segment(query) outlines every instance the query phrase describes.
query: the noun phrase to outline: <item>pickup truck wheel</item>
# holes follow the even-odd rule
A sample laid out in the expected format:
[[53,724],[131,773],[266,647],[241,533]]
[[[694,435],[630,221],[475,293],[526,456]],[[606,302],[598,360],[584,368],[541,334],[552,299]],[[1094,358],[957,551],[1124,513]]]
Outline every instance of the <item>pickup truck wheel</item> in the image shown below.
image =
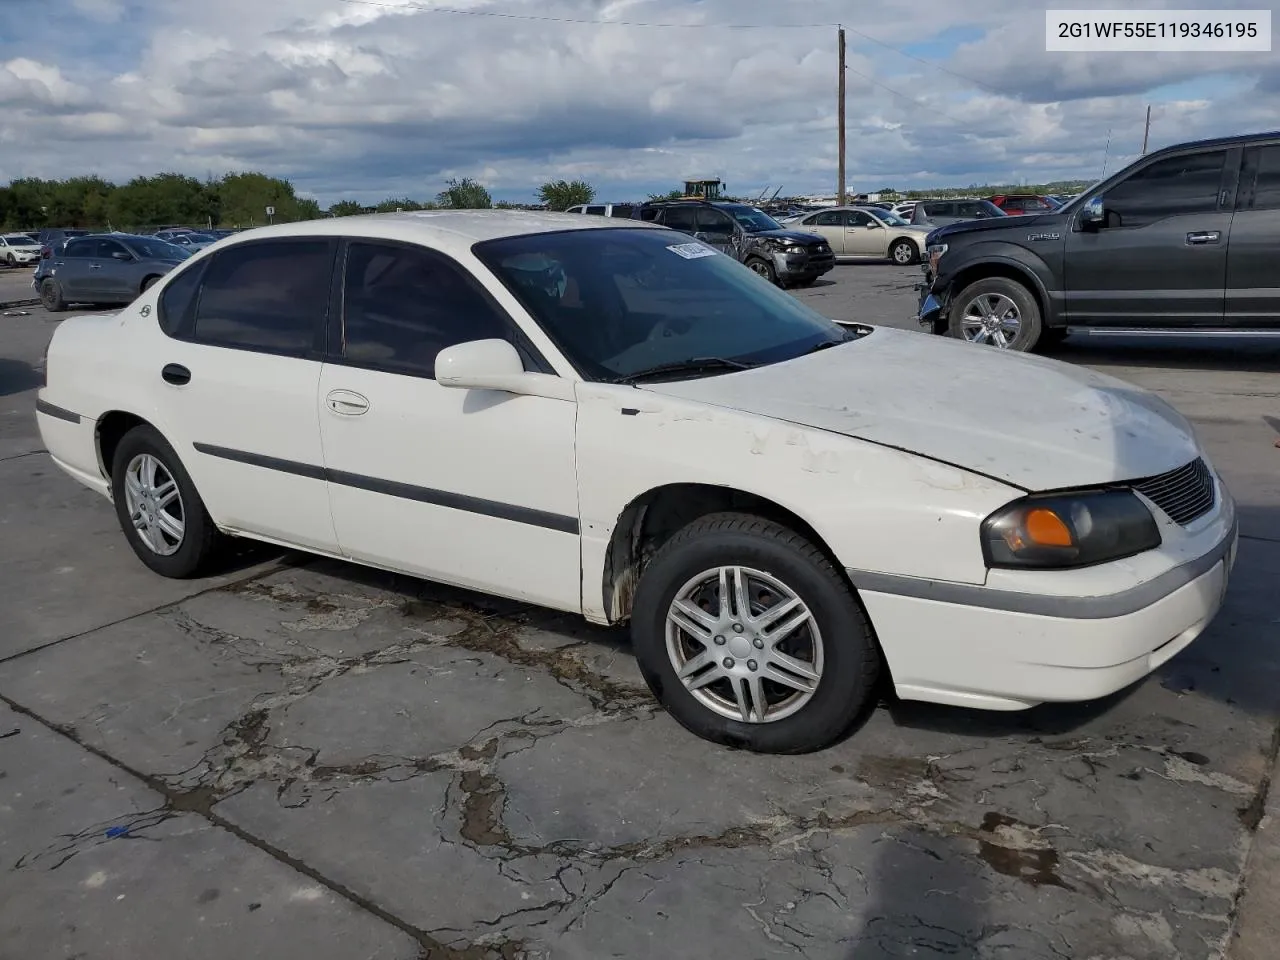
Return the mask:
[[158,431],[148,425],[139,425],[126,433],[117,446],[111,470],[112,496],[120,525],[130,545],[140,560],[153,571],[165,577],[179,579],[194,577],[204,571],[223,538],[211,520],[191,479],[174,450]]
[[50,312],[59,312],[65,310],[67,305],[64,299],[59,285],[56,280],[51,278],[46,280],[40,285],[39,294],[42,305]]
[[920,259],[918,250],[915,244],[909,240],[899,239],[891,246],[890,257],[895,264],[902,265],[909,265],[917,263]]
[[643,572],[633,604],[631,630],[634,650],[648,685],[675,720],[691,732],[710,741],[762,753],[799,753],[820,749],[845,735],[871,702],[880,668],[879,648],[852,588],[823,552],[796,531],[760,517],[741,513],[718,513],[695,520],[664,543]]
[[989,277],[970,284],[956,298],[950,312],[949,331],[951,336],[971,342],[1019,352],[1032,352],[1040,340],[1042,329],[1040,309],[1032,293],[1022,284],[1004,277]]
[[751,257],[746,262],[746,266],[758,275],[772,283],[777,284],[778,280],[775,268],[771,263],[764,259],[759,257]]

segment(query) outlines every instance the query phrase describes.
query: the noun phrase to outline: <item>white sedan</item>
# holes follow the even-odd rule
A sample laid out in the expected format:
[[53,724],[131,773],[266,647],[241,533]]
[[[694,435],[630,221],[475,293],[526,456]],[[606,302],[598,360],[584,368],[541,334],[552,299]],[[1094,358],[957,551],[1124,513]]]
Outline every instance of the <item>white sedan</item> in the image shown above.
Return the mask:
[[1118,380],[1043,358],[971,349],[961,342],[829,321],[716,250],[663,227],[591,217],[492,211],[406,213],[332,219],[257,229],[198,253],[119,313],[68,318],[53,335],[37,405],[39,430],[57,465],[113,502],[126,537],[141,561],[165,577],[198,575],[226,535],[244,536],[574,612],[602,625],[629,620],[635,653],[652,690],[676,719],[701,737],[762,752],[816,749],[845,734],[887,678],[901,697],[1001,710],[1102,696],[1140,679],[1191,643],[1218,611],[1236,549],[1235,505],[1184,419],[1159,398]]

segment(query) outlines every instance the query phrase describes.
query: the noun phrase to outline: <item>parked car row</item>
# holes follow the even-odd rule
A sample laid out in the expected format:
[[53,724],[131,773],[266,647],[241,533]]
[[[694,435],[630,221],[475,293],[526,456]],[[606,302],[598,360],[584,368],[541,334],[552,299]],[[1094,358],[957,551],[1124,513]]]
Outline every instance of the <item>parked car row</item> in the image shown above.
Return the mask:
[[73,237],[67,240],[59,253],[40,259],[31,282],[45,308],[52,312],[62,311],[71,303],[98,305],[128,304],[176,266],[192,255],[188,249],[154,236],[119,234],[114,233]]

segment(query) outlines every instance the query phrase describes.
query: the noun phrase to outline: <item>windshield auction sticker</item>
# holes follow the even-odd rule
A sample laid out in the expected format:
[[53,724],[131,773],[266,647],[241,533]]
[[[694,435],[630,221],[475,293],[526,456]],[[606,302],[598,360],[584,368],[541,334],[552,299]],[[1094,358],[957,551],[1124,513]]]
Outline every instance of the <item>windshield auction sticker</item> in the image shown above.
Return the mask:
[[716,255],[719,251],[701,243],[693,242],[668,246],[668,250],[686,259],[696,259]]
[[1153,52],[1176,51],[1205,52],[1271,52],[1271,10],[1197,10],[1175,9],[1061,10],[1046,10],[1046,52]]

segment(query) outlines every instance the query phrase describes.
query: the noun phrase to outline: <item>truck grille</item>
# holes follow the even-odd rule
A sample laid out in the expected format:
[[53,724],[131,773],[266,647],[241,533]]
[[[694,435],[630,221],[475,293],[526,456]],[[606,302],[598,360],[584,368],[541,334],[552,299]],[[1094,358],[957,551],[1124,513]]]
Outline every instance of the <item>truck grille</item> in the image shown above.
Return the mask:
[[1132,482],[1132,487],[1148,498],[1176,523],[1185,526],[1207,513],[1215,504],[1216,497],[1214,481],[1206,463],[1200,457],[1188,464],[1164,474]]

